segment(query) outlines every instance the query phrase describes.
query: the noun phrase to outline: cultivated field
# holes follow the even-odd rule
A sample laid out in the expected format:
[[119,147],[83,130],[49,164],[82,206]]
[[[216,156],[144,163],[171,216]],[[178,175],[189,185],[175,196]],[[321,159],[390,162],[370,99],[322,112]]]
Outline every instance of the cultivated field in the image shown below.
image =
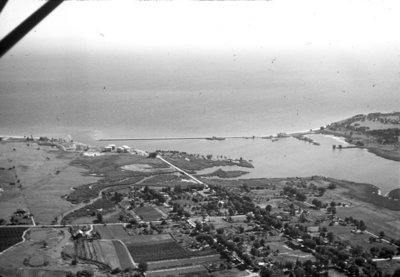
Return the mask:
[[[130,254],[127,251],[122,241],[116,240],[111,241],[113,242],[121,267],[121,269],[131,268],[135,268],[136,267],[132,262],[130,258]],[[136,260],[133,261],[137,262]]]
[[121,265],[113,242],[112,241],[104,240],[97,240],[93,242],[93,244],[97,252],[102,253],[100,254],[101,259],[100,261],[108,265],[113,269],[117,268],[121,268]]
[[201,277],[205,276],[203,277],[209,276],[208,272],[205,267],[198,265],[197,266],[193,266],[177,268],[166,269],[153,271],[148,271],[145,276],[152,277],[168,277],[172,276],[187,277],[194,276]]
[[140,262],[144,261],[148,262],[153,261],[157,261],[169,259],[176,259],[187,258],[190,254],[177,243],[173,240],[171,236],[167,234],[161,235],[153,235],[149,236],[145,235],[139,236],[132,236],[129,240],[129,242],[125,240],[127,246],[135,262]]
[[20,227],[2,227],[4,228],[0,228],[0,252],[1,252],[15,244],[22,241],[22,236],[25,230],[29,229],[28,228]]
[[192,257],[180,259],[170,259],[166,260],[149,262],[148,265],[148,270],[156,270],[166,268],[178,267],[194,265],[204,264],[216,262],[220,261],[220,257],[219,253],[214,255],[203,256],[197,257]]

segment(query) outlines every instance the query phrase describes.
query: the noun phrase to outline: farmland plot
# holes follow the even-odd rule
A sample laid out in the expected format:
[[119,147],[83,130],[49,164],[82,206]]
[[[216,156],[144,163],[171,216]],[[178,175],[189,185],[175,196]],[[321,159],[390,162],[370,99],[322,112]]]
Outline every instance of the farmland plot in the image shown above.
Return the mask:
[[119,225],[112,225],[104,226],[98,225],[94,227],[94,230],[98,232],[100,235],[102,239],[128,239],[131,237],[125,230],[123,226]]
[[130,253],[136,262],[143,262],[143,261],[147,262],[164,260],[169,259],[179,259],[188,257],[189,253],[184,249],[175,241],[159,241],[161,242],[147,243],[136,243],[127,245]]
[[199,257],[192,257],[180,259],[170,259],[166,260],[149,262],[148,265],[148,270],[154,270],[170,268],[174,267],[178,267],[196,265],[210,263],[216,262],[220,261],[220,255],[218,254],[216,255],[211,255]]
[[99,256],[101,258],[101,262],[102,262],[110,266],[110,268],[114,269],[115,268],[121,268],[121,264],[120,264],[116,250],[112,241],[101,240],[97,240],[93,242],[93,245],[96,250],[96,252],[101,253]]
[[1,252],[15,244],[22,241],[22,233],[29,228],[21,227],[2,227],[4,228],[0,228],[0,252]]
[[151,277],[164,277],[175,276],[186,277],[192,276],[203,277],[209,276],[208,271],[202,266],[198,265],[196,266],[184,267],[168,269],[161,270],[149,271],[146,274],[146,276]]
[[118,240],[114,240],[112,241],[113,243],[119,260],[121,267],[121,269],[131,268],[135,268],[136,267],[132,262],[130,255],[130,254],[126,249],[122,242]]

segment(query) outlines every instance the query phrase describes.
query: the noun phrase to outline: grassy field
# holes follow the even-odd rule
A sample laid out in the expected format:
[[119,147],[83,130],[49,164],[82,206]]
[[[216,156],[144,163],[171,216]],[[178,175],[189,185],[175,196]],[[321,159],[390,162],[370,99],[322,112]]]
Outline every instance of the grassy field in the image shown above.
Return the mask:
[[192,257],[180,259],[173,259],[158,261],[149,262],[148,265],[148,270],[155,270],[183,266],[197,265],[202,264],[210,263],[220,261],[220,256],[221,255],[217,254],[215,255],[211,255],[199,257]]
[[[0,197],[0,218],[7,218],[18,208],[26,209],[33,213],[37,222],[45,224],[49,224],[59,215],[73,208],[75,206],[61,197],[70,193],[72,187],[95,182],[99,178],[92,176],[84,176],[85,170],[77,167],[71,166],[70,162],[77,157],[79,153],[62,152],[58,149],[47,146],[40,146],[35,143],[15,142],[0,142],[0,165],[6,162],[8,167],[15,167],[14,172],[14,176],[15,180],[20,180],[21,189],[19,191],[13,190],[4,190]],[[4,174],[4,170],[0,170],[0,179],[2,179]]]
[[296,260],[303,261],[310,260],[314,261],[315,259],[313,255],[308,253],[306,253],[300,250],[294,250],[288,247],[285,243],[281,242],[272,242],[267,244],[270,246],[271,251],[278,251],[276,255],[271,255],[271,258],[275,261],[280,261],[284,262],[289,260],[293,262],[296,262]]
[[143,176],[134,176],[132,177],[127,177],[122,179],[118,179],[111,181],[111,180],[106,182],[100,181],[96,183],[87,184],[75,187],[73,191],[65,198],[73,204],[77,204],[82,202],[86,202],[92,199],[97,197],[101,191],[108,188],[111,190],[114,188],[116,189],[120,189],[136,183],[144,178]]
[[21,269],[19,274],[15,276],[26,277],[65,277],[68,271],[51,270],[41,269]]
[[120,239],[122,240],[131,238],[122,226],[118,225],[114,225],[104,226],[96,225],[95,227],[94,225],[94,230],[98,232],[100,235],[102,239]]
[[214,272],[211,274],[215,277],[242,277],[249,276],[249,273],[246,271],[240,271],[239,269],[233,268],[229,270],[225,270]]
[[367,230],[377,235],[380,231],[385,231],[385,234],[391,238],[398,239],[400,231],[400,218],[398,215],[399,212],[387,210],[388,209],[376,209],[376,208],[363,205],[354,205],[353,207],[343,208],[337,209],[337,215],[343,218],[352,216],[359,220],[363,220],[367,226]]
[[[67,271],[71,270],[70,260],[63,260],[61,257],[61,253],[66,246],[70,243],[70,236],[68,228],[59,228],[55,229],[47,228],[31,228],[26,235],[26,241],[17,245],[0,256],[0,275],[9,276],[19,276],[15,274],[10,274],[10,270],[15,272],[19,268],[26,268],[25,265],[32,266],[47,265],[48,268],[54,270],[63,270]],[[81,270],[89,268],[83,265],[77,265],[73,270]],[[49,277],[54,275],[45,275]],[[32,275],[24,275],[28,277]]]
[[[65,216],[62,221],[62,224],[65,224],[70,223],[79,218],[95,219],[96,218],[91,216],[96,213],[100,211],[101,211],[102,214],[109,213],[115,211],[115,204],[107,199],[103,198],[97,200],[91,204],[83,207],[80,209],[74,211]],[[81,224],[84,223],[94,223],[92,222],[80,222]]]
[[153,271],[148,271],[145,276],[152,277],[168,277],[172,276],[187,277],[192,276],[203,277],[209,276],[208,272],[205,267],[199,265],[195,266],[185,267],[168,269]]
[[1,252],[6,249],[17,243],[22,241],[22,233],[29,228],[19,227],[2,227],[4,228],[0,228],[0,252]]
[[138,155],[109,153],[108,154],[100,156],[88,158],[89,157],[81,157],[73,162],[76,165],[82,166],[88,169],[91,174],[100,174],[111,177],[120,176],[122,172],[126,176],[133,176],[138,173],[142,175],[146,172],[140,171],[122,170],[124,166],[135,164],[136,166],[144,167],[139,165],[143,165],[155,169],[163,169],[169,167],[159,159],[152,159]]
[[157,235],[145,235],[129,236],[128,238],[124,239],[122,239],[125,243],[130,244],[156,244],[160,242],[170,242],[174,241],[170,234],[159,234]]
[[149,206],[145,206],[143,207],[139,207],[135,209],[135,213],[141,217],[144,221],[155,221],[160,219],[163,215],[157,211],[154,207]]
[[[135,265],[133,265],[130,259],[129,254],[126,250],[121,241],[114,240],[112,241],[113,243],[118,257],[121,267],[121,269],[131,268],[135,268]],[[136,260],[133,261],[137,262]]]

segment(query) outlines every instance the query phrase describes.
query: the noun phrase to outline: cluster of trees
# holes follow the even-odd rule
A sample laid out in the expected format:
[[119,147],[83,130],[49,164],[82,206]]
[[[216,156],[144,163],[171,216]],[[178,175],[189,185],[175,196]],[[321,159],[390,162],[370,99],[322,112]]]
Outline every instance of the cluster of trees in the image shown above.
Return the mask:
[[391,144],[399,142],[398,139],[400,135],[400,129],[396,128],[391,128],[389,129],[372,130],[367,132],[367,133],[377,138],[378,143],[385,144]]
[[359,220],[355,219],[354,218],[350,216],[351,217],[346,217],[345,216],[344,221],[349,224],[354,224],[354,226],[358,229],[362,231],[365,231],[367,228],[363,220]]
[[305,200],[306,202],[307,197],[306,195],[300,192],[296,189],[292,187],[288,186],[285,186],[283,189],[283,194],[286,195],[291,198],[295,198],[296,200],[304,202]]
[[390,259],[395,255],[395,251],[386,247],[379,248],[377,247],[372,247],[371,249],[370,247],[370,252],[373,257],[383,258],[386,259]]
[[163,204],[165,201],[165,199],[163,195],[159,192],[155,190],[151,189],[147,186],[145,186],[142,193],[141,193],[140,197],[146,201],[155,200],[157,200],[159,204]]
[[175,203],[173,204],[173,208],[172,212],[176,213],[179,218],[184,217],[190,217],[191,215],[192,214],[188,211],[183,208],[185,207],[183,207],[177,203]]

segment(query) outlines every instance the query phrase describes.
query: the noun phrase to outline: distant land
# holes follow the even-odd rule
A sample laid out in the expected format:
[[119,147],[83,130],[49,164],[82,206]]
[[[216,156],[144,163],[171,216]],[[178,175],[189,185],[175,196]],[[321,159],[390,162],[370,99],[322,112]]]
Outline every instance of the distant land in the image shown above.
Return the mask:
[[360,114],[344,120],[330,124],[325,127],[321,127],[320,133],[344,137],[347,142],[361,148],[365,148],[369,151],[381,157],[396,161],[400,161],[400,112],[394,112],[392,113],[378,113]]

